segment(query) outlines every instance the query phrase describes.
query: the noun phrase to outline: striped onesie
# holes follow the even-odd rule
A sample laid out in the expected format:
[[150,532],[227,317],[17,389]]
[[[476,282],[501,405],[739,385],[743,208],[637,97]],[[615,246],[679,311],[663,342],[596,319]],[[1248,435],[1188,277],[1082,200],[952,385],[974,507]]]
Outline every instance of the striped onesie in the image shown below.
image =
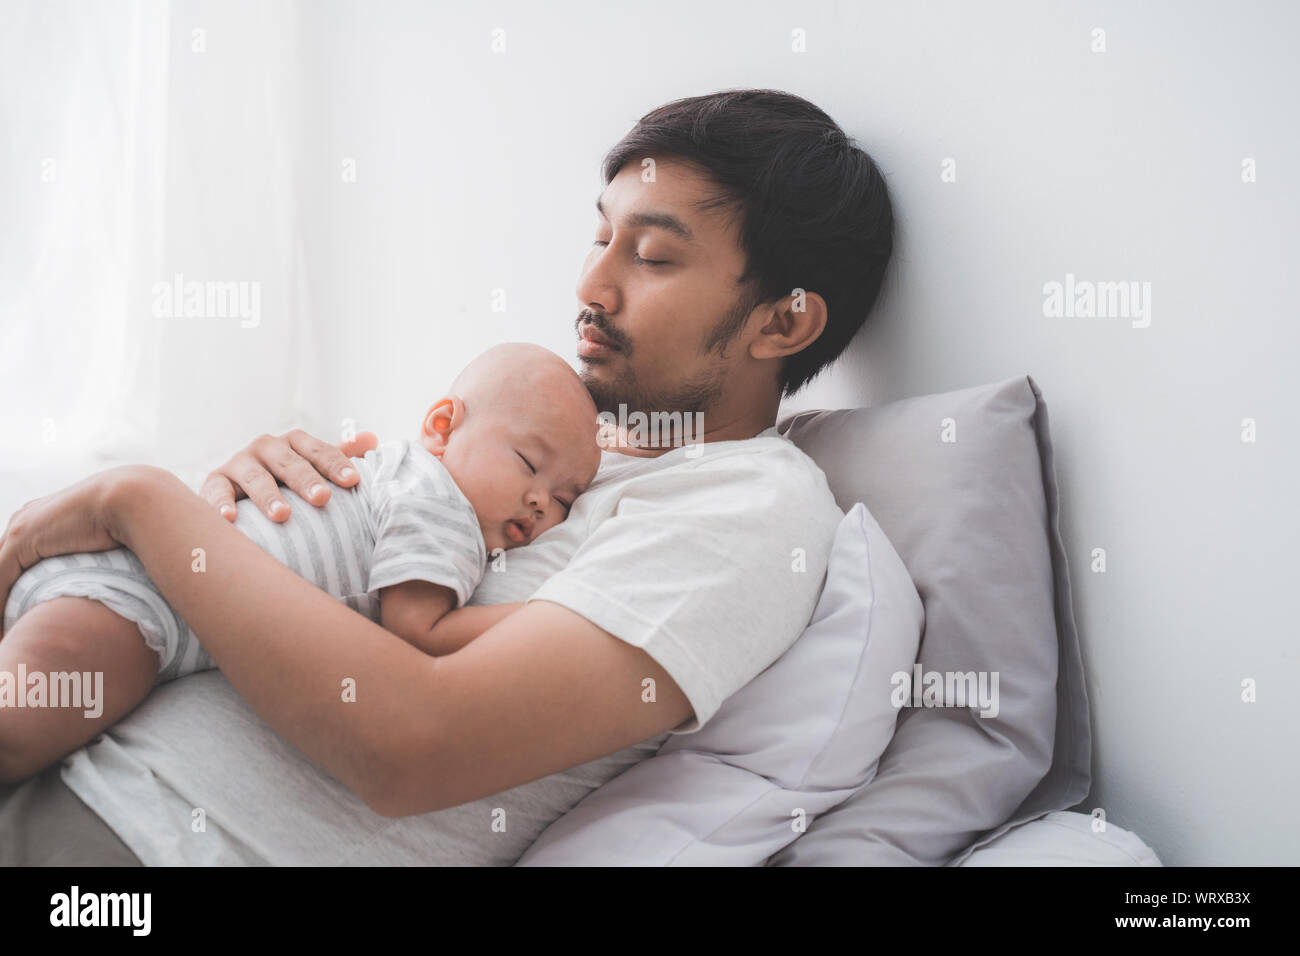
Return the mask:
[[[235,527],[294,572],[377,623],[380,619],[379,588],[417,579],[446,586],[455,591],[457,608],[474,592],[486,569],[486,547],[474,509],[439,459],[418,442],[399,438],[351,460],[361,475],[360,482],[347,490],[336,486],[324,507],[310,505],[285,486],[280,491],[293,510],[287,523],[274,523],[247,498],[238,501]],[[138,625],[148,646],[160,655],[157,683],[216,666],[186,623],[167,603],[134,553],[122,547],[113,550],[48,557],[25,571],[12,588],[4,610],[5,633],[30,608],[53,597],[67,595],[94,598]]]

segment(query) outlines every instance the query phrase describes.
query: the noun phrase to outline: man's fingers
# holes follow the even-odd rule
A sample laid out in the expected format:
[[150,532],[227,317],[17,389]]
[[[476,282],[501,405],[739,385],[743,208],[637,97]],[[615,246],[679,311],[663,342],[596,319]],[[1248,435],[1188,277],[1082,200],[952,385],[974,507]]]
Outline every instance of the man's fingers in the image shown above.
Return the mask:
[[367,451],[375,449],[378,445],[378,438],[374,433],[366,432],[360,432],[353,439],[339,443],[338,449],[347,457],[363,457]]
[[291,508],[281,494],[278,482],[260,461],[253,459],[250,463],[246,463],[233,471],[234,480],[244,491],[247,497],[265,514],[273,521],[282,522],[288,519]]
[[322,504],[328,497],[328,492],[321,490],[325,484],[313,467],[293,450],[287,436],[273,436],[264,434],[251,443],[248,450],[232,459],[232,466],[224,469],[264,513],[273,521],[282,522],[289,518],[291,508],[281,492],[281,485],[289,487],[301,497],[315,504]]
[[200,496],[211,504],[228,520],[232,522],[237,518],[236,497],[236,488],[225,475],[218,472],[214,472],[208,475],[199,492]]
[[[308,462],[318,474],[343,487],[350,487],[356,484],[360,477],[347,454],[340,448],[323,441],[297,428],[286,436],[295,452]],[[329,496],[329,490],[326,486],[325,494],[318,499],[308,498],[315,503],[322,504]]]
[[0,638],[3,638],[4,630],[4,610],[7,604],[8,596],[10,590],[20,574],[20,569],[11,568],[11,564],[16,564],[16,559],[10,554],[12,547],[5,544],[6,535],[0,533]]
[[[262,435],[205,478],[200,495],[233,522],[237,517],[236,499],[245,494],[271,521],[282,522],[290,518],[290,506],[280,490],[282,486],[288,487],[303,499],[317,506],[324,505],[330,498],[330,480],[346,488],[354,485],[361,479],[346,453],[298,428],[280,436]],[[363,447],[374,447],[378,441],[371,433],[363,433],[357,439]]]
[[24,569],[20,560],[16,540],[11,533],[14,523],[12,515],[4,531],[0,533],[0,639],[4,633],[4,610],[7,605],[10,590],[22,574]]

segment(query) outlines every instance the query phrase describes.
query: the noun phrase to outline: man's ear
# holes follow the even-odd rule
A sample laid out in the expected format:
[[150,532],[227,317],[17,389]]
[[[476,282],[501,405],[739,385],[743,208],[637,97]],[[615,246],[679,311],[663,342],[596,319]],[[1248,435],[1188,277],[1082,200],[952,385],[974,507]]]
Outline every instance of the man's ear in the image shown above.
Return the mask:
[[450,435],[463,423],[465,414],[464,401],[457,395],[447,395],[435,402],[426,414],[422,423],[421,439],[425,446],[435,455],[440,455],[445,448]]
[[769,307],[764,324],[750,344],[750,356],[756,359],[780,358],[800,352],[817,340],[825,329],[828,312],[824,299],[817,293],[800,289],[776,301]]

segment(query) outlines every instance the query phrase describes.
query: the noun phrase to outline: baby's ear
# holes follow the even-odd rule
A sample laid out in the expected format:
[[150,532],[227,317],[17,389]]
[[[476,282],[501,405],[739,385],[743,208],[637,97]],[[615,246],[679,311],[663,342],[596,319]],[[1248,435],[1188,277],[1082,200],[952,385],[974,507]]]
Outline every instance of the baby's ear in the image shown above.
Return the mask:
[[432,406],[426,415],[422,425],[422,434],[427,437],[440,439],[444,442],[458,422],[458,408],[455,399],[451,397],[442,398]]

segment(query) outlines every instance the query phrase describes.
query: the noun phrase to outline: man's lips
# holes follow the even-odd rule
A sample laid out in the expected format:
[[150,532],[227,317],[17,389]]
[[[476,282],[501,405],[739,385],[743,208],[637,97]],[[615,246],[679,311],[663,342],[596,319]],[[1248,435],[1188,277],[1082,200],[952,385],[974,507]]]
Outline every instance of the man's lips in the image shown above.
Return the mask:
[[578,354],[583,357],[591,357],[605,355],[615,352],[617,348],[610,339],[594,327],[589,325],[582,328],[580,334],[580,340],[578,344]]
[[593,325],[587,325],[582,328],[581,333],[581,337],[587,340],[600,344],[613,346],[611,340],[597,328]]

